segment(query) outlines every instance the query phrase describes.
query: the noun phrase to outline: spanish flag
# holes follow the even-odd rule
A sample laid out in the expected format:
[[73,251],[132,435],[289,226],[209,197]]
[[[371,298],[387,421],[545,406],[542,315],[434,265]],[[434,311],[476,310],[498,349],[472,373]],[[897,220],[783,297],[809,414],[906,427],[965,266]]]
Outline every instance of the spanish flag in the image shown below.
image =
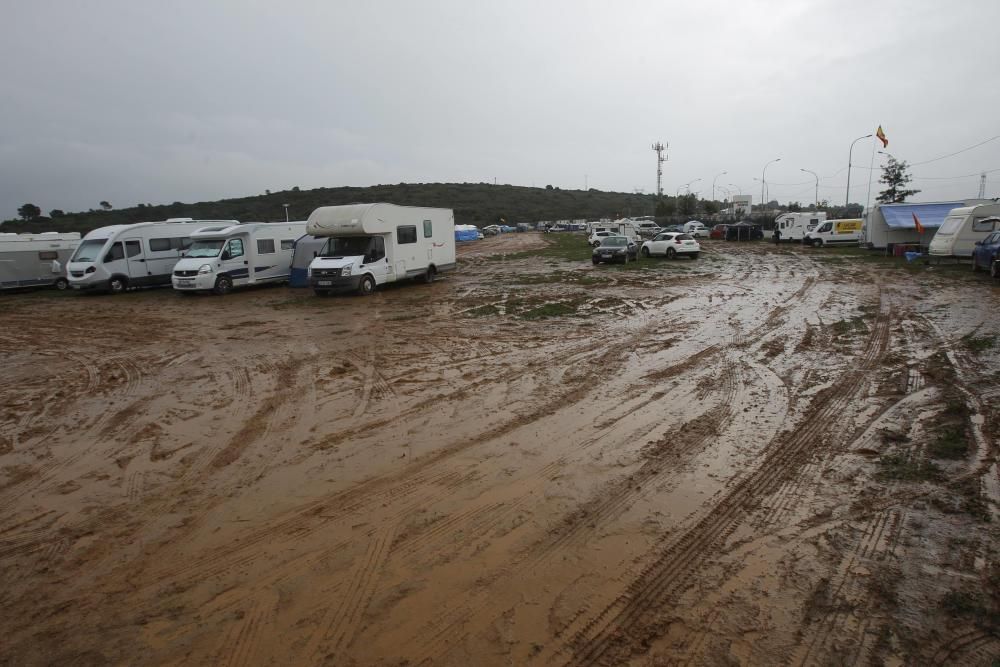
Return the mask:
[[876,133],[876,137],[883,143],[883,148],[886,148],[888,144],[888,141],[882,129],[881,125],[879,125]]
[[917,233],[922,235],[926,231],[915,212],[911,212],[914,222]]

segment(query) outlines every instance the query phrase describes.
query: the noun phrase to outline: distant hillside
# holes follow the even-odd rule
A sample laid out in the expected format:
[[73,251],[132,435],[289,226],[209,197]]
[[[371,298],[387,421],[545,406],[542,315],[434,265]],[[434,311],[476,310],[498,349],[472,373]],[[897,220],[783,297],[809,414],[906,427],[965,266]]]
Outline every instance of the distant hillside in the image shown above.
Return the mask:
[[102,226],[179,217],[202,219],[236,219],[244,222],[285,220],[284,204],[289,204],[290,219],[304,220],[318,206],[355,203],[386,202],[404,205],[451,208],[455,211],[456,223],[484,226],[504,218],[509,224],[545,220],[613,217],[629,215],[653,215],[654,195],[572,190],[468,183],[464,184],[407,184],[291,190],[243,198],[187,204],[183,203],[70,213],[55,218],[43,217],[28,221],[18,219],[5,221],[1,229],[7,232],[75,231],[83,233]]

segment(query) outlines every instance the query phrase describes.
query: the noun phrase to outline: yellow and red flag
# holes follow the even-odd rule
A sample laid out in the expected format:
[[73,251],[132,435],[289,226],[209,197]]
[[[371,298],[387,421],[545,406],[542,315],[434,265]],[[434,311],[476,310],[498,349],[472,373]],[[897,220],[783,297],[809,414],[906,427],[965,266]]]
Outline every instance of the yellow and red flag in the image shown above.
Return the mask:
[[915,212],[911,212],[914,222],[917,233],[922,235],[926,231]]
[[882,129],[881,125],[879,125],[876,133],[876,137],[883,143],[883,148],[886,148],[888,144],[888,141]]

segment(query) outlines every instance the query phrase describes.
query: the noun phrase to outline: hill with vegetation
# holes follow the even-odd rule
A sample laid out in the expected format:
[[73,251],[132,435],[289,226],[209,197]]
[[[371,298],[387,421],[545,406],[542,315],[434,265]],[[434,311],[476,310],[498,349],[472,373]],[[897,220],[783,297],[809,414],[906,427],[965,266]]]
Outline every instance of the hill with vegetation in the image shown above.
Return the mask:
[[76,231],[85,233],[97,227],[179,217],[202,219],[235,219],[243,222],[284,220],[286,203],[291,220],[304,220],[318,206],[356,203],[389,202],[401,205],[452,208],[455,213],[456,223],[483,226],[505,220],[508,224],[546,220],[615,218],[630,215],[653,215],[655,206],[655,195],[608,192],[596,190],[564,190],[551,186],[540,188],[479,183],[450,184],[406,184],[288,190],[247,197],[209,202],[188,203],[176,202],[166,205],[141,204],[135,207],[115,209],[107,202],[101,202],[102,209],[76,213],[54,210],[43,216],[37,206],[27,205],[20,210],[29,214],[24,219],[6,220],[0,228],[6,232]]

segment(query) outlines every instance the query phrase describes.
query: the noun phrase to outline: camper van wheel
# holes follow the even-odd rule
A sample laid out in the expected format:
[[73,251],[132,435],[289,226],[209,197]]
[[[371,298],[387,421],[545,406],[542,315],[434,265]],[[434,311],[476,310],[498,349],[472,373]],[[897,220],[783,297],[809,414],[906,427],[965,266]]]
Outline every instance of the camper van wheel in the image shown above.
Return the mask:
[[109,291],[113,294],[120,294],[127,290],[127,282],[125,278],[120,276],[114,276],[109,281],[108,285]]
[[423,281],[428,284],[433,283],[436,276],[436,272],[435,268],[431,266],[427,268]]
[[66,290],[69,286],[68,280],[64,278],[60,278],[55,281],[54,286],[57,290],[63,291]]
[[360,281],[358,289],[358,294],[364,296],[371,295],[375,290],[375,280],[369,275],[365,275]]
[[812,243],[813,247],[820,248],[822,248],[824,243],[822,239],[814,239]]
[[666,258],[670,259],[674,259],[676,255],[676,252],[674,248],[667,248],[665,254]]
[[232,279],[228,276],[222,275],[217,278],[213,292],[218,295],[225,295],[232,291],[233,285]]

